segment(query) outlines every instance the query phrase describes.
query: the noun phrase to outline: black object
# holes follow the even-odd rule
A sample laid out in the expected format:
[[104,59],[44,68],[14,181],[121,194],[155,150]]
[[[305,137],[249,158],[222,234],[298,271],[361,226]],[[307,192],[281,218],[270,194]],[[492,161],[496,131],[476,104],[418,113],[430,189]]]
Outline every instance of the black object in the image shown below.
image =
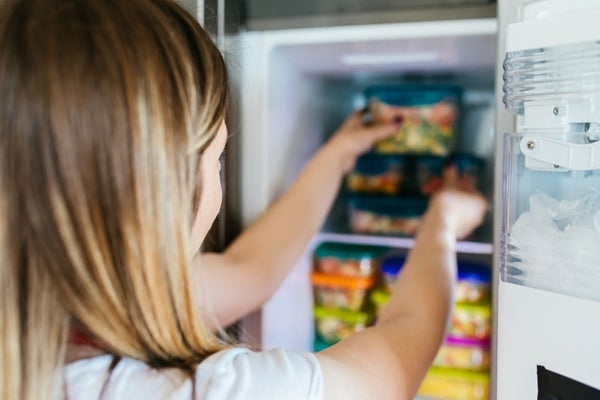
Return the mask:
[[542,366],[538,365],[537,370],[538,393],[537,400],[600,400],[600,390],[579,382],[575,380],[549,370]]

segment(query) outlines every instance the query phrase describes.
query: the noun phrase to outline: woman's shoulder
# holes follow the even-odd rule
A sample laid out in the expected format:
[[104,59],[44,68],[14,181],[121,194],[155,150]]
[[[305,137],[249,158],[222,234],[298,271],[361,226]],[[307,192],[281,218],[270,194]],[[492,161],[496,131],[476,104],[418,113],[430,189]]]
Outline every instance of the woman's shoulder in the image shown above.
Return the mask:
[[241,347],[234,347],[214,354],[198,365],[195,377],[195,385],[186,373],[176,368],[155,369],[138,360],[126,358],[120,360],[109,375],[113,356],[105,355],[82,360],[69,364],[66,368],[66,377],[69,399],[92,399],[101,397],[108,399],[192,399],[191,392],[194,385],[197,399],[270,399],[274,398],[299,399],[321,399],[323,382],[322,373],[315,356],[311,353],[276,349],[261,351],[254,351]]

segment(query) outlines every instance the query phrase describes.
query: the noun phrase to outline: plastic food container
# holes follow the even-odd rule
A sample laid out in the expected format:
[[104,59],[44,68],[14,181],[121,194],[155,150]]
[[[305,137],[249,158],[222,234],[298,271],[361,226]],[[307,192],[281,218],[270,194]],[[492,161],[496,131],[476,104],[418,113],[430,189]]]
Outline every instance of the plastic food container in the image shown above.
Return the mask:
[[404,161],[401,156],[387,155],[369,153],[362,156],[358,159],[354,168],[346,177],[346,184],[347,188],[350,192],[361,193],[384,194],[392,195],[401,192],[404,179],[404,175],[403,171]]
[[352,334],[361,330],[368,326],[372,320],[372,315],[366,312],[357,312],[345,310],[325,308],[326,307],[315,306],[313,310],[315,321],[315,327],[317,334],[321,340],[328,344],[333,344],[348,337]]
[[461,94],[459,87],[448,85],[381,85],[367,88],[364,95],[368,100],[373,123],[392,121],[397,116],[402,116],[402,123],[397,133],[393,136],[376,143],[375,150],[382,153],[410,153],[446,155],[452,151],[454,144],[456,125]]
[[427,207],[427,199],[414,199],[373,196],[369,197],[356,195],[347,197],[347,206],[350,229],[353,233],[380,234],[387,235],[412,236],[416,233],[420,223],[422,215]]
[[315,299],[315,304],[328,308],[336,308],[357,311],[361,309],[367,297],[367,291],[373,287],[375,283],[375,277],[371,277],[355,278],[344,276],[325,274],[317,272],[312,272],[311,277]]
[[481,179],[485,165],[485,163],[482,159],[470,154],[455,154],[448,158],[448,162],[456,165],[459,174],[459,178],[463,181],[462,184],[475,189],[479,188]]
[[478,304],[456,303],[453,311],[448,333],[449,336],[460,338],[485,339],[489,339],[491,330],[491,309],[489,304]]
[[375,314],[376,316],[380,315],[382,308],[389,302],[391,295],[387,289],[383,287],[379,287],[371,291],[370,298],[371,302],[374,306],[375,310]]
[[355,277],[368,277],[377,274],[379,267],[379,259],[384,253],[388,251],[388,247],[330,242],[323,242],[314,250],[314,265],[316,271],[327,274]]
[[435,156],[420,155],[416,161],[416,175],[418,194],[424,196],[429,196],[442,187],[443,182],[442,178],[443,174],[443,168],[447,158]]
[[419,396],[448,400],[487,400],[489,397],[489,375],[485,372],[466,371],[458,369],[432,367],[428,372],[418,391]]
[[406,260],[404,256],[397,255],[393,255],[383,258],[382,260],[380,268],[384,285],[389,290],[391,290],[391,287],[396,280]]
[[460,261],[458,263],[458,275],[456,284],[455,299],[457,302],[474,303],[488,302],[490,297],[490,283],[491,275],[490,268],[484,265]]
[[445,341],[439,349],[433,362],[434,366],[472,370],[488,370],[490,357],[489,340],[481,340],[462,338],[447,337]]

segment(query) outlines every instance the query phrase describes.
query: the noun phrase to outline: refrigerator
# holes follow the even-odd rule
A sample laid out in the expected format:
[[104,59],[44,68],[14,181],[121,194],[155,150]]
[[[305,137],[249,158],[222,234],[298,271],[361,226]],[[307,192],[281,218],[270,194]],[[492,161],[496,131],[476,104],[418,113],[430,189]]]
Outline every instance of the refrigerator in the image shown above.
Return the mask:
[[[485,2],[494,10],[492,14],[462,14],[456,11],[445,13],[443,9],[426,13],[407,12],[416,18],[394,22],[371,21],[284,28],[270,24],[265,29],[251,26],[227,38],[225,45],[233,78],[236,119],[230,126],[234,141],[232,157],[240,164],[233,166],[236,183],[235,195],[226,206],[226,215],[234,214],[241,227],[249,225],[291,184],[307,160],[352,111],[365,106],[365,90],[375,85],[412,84],[457,85],[461,90],[460,122],[455,141],[456,150],[478,156],[485,164],[479,188],[493,205],[494,189],[495,121],[498,23],[494,3]],[[411,237],[352,233],[348,226],[344,201],[341,194],[326,222],[307,247],[303,255],[279,289],[261,310],[242,321],[242,340],[267,348],[278,347],[300,350],[313,350],[315,337],[314,302],[310,274],[314,266],[313,252],[321,242],[384,246],[405,254],[414,243]],[[482,225],[469,239],[457,243],[457,256],[460,261],[480,263],[492,270],[496,247],[493,242],[493,206]]]
[[[351,110],[365,106],[364,90],[372,85],[398,83],[449,83],[462,87],[461,121],[456,144],[458,150],[475,154],[487,162],[481,189],[492,205],[483,226],[472,237],[458,244],[457,259],[487,264],[492,272],[492,342],[489,399],[595,399],[600,385],[600,345],[599,260],[600,203],[597,193],[600,183],[598,143],[600,125],[596,103],[600,96],[598,52],[600,5],[596,0],[498,0],[496,13],[463,15],[459,12],[390,11],[373,18],[334,16],[317,19],[273,19],[258,24],[251,21],[221,42],[229,62],[234,91],[231,156],[232,163],[228,164],[225,215],[241,229],[260,215],[291,183],[307,160]],[[262,310],[242,321],[242,340],[263,346],[312,351],[314,342],[313,294],[310,279],[314,250],[322,241],[389,246],[405,253],[413,244],[411,237],[353,234],[343,222],[343,201],[337,201],[331,215],[283,284]]]
[[597,194],[600,187],[599,119],[600,79],[599,38],[600,2],[584,0],[562,1],[553,0],[527,1],[504,0],[499,3],[500,21],[497,84],[497,182],[495,228],[497,251],[495,340],[496,344],[495,393],[497,399],[600,399],[600,202]]

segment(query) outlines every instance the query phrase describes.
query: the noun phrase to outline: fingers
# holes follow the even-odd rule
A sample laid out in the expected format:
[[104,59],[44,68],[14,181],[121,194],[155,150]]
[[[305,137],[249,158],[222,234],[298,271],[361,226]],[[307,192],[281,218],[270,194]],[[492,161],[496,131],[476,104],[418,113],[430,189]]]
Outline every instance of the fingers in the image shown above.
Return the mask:
[[459,175],[458,168],[453,164],[446,164],[442,172],[442,182],[443,180],[442,188],[457,188],[459,180]]

